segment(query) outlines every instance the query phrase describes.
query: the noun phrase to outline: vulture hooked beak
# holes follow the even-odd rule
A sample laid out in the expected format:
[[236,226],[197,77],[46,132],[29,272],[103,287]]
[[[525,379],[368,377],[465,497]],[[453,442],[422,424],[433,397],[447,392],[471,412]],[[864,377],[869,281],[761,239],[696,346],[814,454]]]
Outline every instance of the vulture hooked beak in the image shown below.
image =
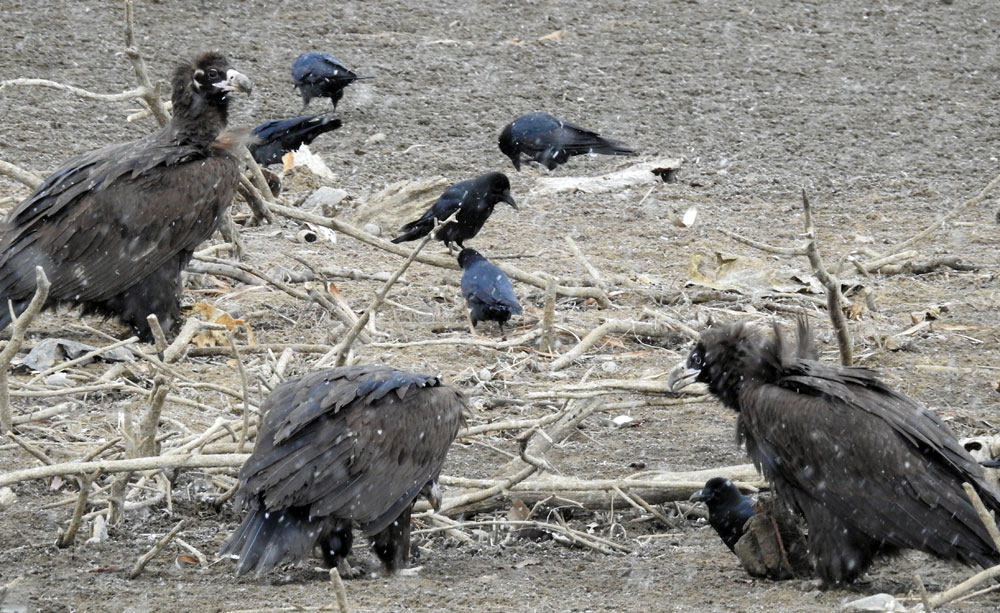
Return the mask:
[[227,92],[242,92],[249,95],[252,90],[252,83],[250,79],[241,73],[233,69],[228,69],[225,80],[215,84],[216,87]]
[[682,389],[696,382],[701,370],[696,368],[691,368],[687,366],[687,359],[677,364],[670,372],[668,376],[668,389],[672,392],[678,392]]
[[516,210],[520,210],[515,200],[511,194],[509,189],[503,192],[503,196],[502,201],[512,206]]

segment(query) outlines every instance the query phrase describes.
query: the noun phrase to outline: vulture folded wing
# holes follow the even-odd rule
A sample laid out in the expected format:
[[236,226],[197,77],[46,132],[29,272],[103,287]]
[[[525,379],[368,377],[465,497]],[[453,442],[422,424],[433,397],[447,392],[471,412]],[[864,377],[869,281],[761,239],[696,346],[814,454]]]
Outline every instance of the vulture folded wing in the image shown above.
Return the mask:
[[992,555],[990,540],[960,485],[965,480],[975,479],[956,468],[944,434],[936,432],[938,421],[904,396],[885,393],[885,388],[862,386],[849,381],[804,377],[785,377],[779,384],[746,385],[740,393],[741,421],[749,436],[747,449],[769,477],[773,478],[780,489],[782,481],[795,489],[794,497],[809,496],[834,516],[840,517],[873,539],[899,547],[920,549],[945,557],[978,562],[977,555]]
[[238,173],[237,161],[226,153],[209,156],[189,147],[150,147],[146,139],[81,155],[50,176],[41,187],[7,216],[12,228],[4,237],[0,267],[7,275],[0,282],[7,295],[23,295],[34,290],[33,266],[42,265],[48,274],[56,298],[84,301],[107,299],[142,280],[183,251],[192,251],[212,233],[225,206],[232,200],[235,181],[222,179]]

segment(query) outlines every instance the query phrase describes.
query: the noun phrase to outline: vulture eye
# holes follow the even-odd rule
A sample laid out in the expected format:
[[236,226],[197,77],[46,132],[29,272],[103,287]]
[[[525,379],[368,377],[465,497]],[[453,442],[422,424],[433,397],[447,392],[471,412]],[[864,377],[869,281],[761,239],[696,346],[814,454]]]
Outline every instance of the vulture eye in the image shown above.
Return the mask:
[[689,360],[693,366],[700,367],[702,366],[702,357],[700,353],[695,352],[691,354]]
[[218,70],[216,69],[210,69],[207,73],[209,79],[214,81],[215,80],[219,78],[220,74]]

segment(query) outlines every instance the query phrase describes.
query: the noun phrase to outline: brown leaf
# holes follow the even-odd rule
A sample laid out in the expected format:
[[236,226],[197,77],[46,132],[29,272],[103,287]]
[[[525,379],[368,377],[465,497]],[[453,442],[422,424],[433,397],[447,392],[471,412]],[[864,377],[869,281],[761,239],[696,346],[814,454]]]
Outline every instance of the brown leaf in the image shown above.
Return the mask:
[[198,559],[193,556],[185,554],[179,554],[175,559],[178,564],[183,564],[198,565],[199,563]]
[[514,499],[507,514],[507,521],[526,521],[530,515],[530,511],[523,501],[520,499]]

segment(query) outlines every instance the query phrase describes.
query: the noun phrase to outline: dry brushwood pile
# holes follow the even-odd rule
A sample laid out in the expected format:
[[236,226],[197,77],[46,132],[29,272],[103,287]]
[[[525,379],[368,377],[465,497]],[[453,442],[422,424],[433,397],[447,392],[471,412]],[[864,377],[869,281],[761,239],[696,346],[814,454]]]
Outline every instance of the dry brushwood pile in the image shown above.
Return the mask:
[[[872,606],[986,612],[1000,605],[990,582],[962,585],[978,572],[913,552],[879,562],[850,590],[819,591],[812,582],[752,579],[706,523],[704,507],[687,501],[712,476],[727,476],[751,492],[764,485],[734,440],[735,416],[702,392],[672,394],[666,376],[710,322],[811,319],[823,358],[875,368],[891,386],[931,407],[958,435],[996,444],[1000,390],[1000,288],[997,250],[1000,4],[993,2],[756,2],[749,8],[726,2],[372,2],[340,4],[196,1],[116,3],[9,0],[0,23],[0,209],[11,210],[45,176],[72,155],[147,135],[168,117],[164,85],[175,62],[206,48],[219,49],[254,82],[253,97],[233,100],[229,123],[240,128],[304,113],[289,76],[289,63],[303,51],[324,50],[371,79],[348,86],[335,114],[344,126],[320,137],[283,172],[283,191],[274,198],[256,168],[247,172],[225,231],[204,244],[185,274],[185,323],[144,345],[118,324],[68,310],[28,312],[4,334],[0,365],[0,611],[339,610],[335,589],[318,559],[239,579],[218,549],[242,516],[232,503],[237,470],[253,447],[263,397],[280,382],[322,366],[372,362],[440,376],[470,395],[470,414],[443,467],[441,510],[418,504],[413,523],[414,573],[386,578],[360,537],[352,558],[366,575],[343,582],[350,610],[538,610],[816,611],[880,593]],[[450,184],[494,170],[508,174],[520,210],[501,205],[469,244],[507,272],[523,309],[501,335],[492,321],[469,332],[455,257],[438,241],[391,244],[399,225],[416,217]],[[516,172],[497,147],[497,134],[511,118],[543,110],[636,148],[639,157],[581,156],[550,172],[532,163]],[[321,97],[306,112],[333,112]]]

